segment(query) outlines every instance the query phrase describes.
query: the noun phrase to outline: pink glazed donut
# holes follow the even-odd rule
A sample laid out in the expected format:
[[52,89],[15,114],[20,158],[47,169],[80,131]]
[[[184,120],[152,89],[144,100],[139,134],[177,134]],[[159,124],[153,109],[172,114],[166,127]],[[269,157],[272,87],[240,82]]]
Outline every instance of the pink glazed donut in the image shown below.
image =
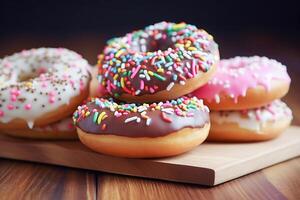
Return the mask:
[[213,78],[205,85],[192,93],[193,96],[204,99],[206,105],[212,110],[236,110],[249,109],[263,106],[276,99],[283,97],[288,92],[291,80],[288,74],[285,66],[273,59],[270,59],[266,57],[252,56],[254,57],[236,57],[229,59],[225,59],[220,61],[217,71]]

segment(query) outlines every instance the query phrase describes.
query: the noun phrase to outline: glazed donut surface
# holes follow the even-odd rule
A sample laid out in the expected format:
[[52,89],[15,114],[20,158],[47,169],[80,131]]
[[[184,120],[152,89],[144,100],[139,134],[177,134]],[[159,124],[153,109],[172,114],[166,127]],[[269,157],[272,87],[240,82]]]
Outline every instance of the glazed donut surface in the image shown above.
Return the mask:
[[24,129],[47,125],[69,116],[88,94],[88,88],[90,77],[88,70],[88,62],[78,54],[69,50],[61,48],[40,48],[38,49],[25,50],[6,57],[0,60],[0,129],[4,130],[9,129]]
[[288,127],[291,122],[292,118],[292,113],[285,103],[279,100],[276,100],[265,106],[260,108],[241,111],[213,111],[210,113],[211,123],[211,128],[210,133],[208,139],[210,141],[258,141],[262,140],[271,139],[277,136],[284,130]]
[[104,76],[102,82],[106,89],[113,97],[129,102],[137,102],[141,103],[146,102],[163,101],[177,98],[189,93],[207,82],[214,72],[216,63],[219,59],[219,54],[217,45],[211,36],[203,30],[195,28],[195,26],[183,23],[178,24],[163,22],[146,27],[144,30],[135,31],[119,38],[115,38],[109,41],[107,46],[104,50],[104,57],[99,56],[99,73]]
[[135,104],[119,104],[110,99],[110,100],[98,98],[91,99],[87,104],[78,107],[73,116],[74,122],[78,128],[85,132],[90,134],[109,135],[114,135],[130,137],[158,137],[167,135],[185,128],[202,128],[204,125],[209,123],[209,110],[203,103],[203,102],[195,97],[191,98],[184,97],[165,102],[148,104],[144,103],[139,105]]
[[252,56],[254,57],[236,57],[234,58],[221,60],[218,66],[217,71],[212,79],[205,85],[199,88],[191,94],[199,98],[203,98],[206,104],[213,110],[238,110],[259,107],[265,105],[274,100],[283,97],[288,92],[290,83],[290,78],[286,70],[286,66],[283,65],[275,60],[264,57]]

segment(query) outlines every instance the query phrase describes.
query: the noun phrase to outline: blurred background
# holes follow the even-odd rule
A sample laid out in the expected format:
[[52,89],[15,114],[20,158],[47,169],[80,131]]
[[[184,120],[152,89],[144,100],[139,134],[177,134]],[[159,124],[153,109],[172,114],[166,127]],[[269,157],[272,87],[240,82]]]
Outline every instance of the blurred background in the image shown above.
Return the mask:
[[[76,51],[83,55],[92,64],[96,64],[96,57],[102,50],[106,40],[113,37],[120,36],[135,29],[140,29],[148,25],[161,21],[186,22],[205,29],[212,34],[219,45],[222,58],[228,58],[237,55],[264,55],[278,60],[288,66],[288,70],[294,81],[290,93],[295,95],[300,85],[294,82],[300,74],[299,66],[300,62],[300,8],[299,3],[295,1],[263,1],[259,0],[243,1],[239,0],[218,2],[214,0],[206,1],[175,0],[171,1],[141,1],[123,1],[107,0],[97,1],[93,0],[87,1],[80,0],[66,1],[30,0],[24,1],[0,0],[0,57],[25,49],[44,46],[51,47],[65,47]],[[290,94],[287,98],[292,107],[298,103],[297,98],[289,99]]]

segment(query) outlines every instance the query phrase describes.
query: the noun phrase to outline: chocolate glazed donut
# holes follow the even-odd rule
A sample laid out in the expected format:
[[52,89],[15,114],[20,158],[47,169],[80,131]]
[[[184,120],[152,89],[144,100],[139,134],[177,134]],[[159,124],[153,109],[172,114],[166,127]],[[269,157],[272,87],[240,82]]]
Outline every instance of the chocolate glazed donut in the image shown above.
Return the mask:
[[129,102],[153,102],[164,101],[174,99],[191,92],[207,82],[213,74],[215,70],[215,66],[219,59],[218,47],[211,35],[195,26],[183,23],[178,24],[163,22],[147,27],[144,30],[135,31],[120,38],[115,38],[109,41],[107,46],[104,50],[104,55],[99,57],[99,74],[103,75],[102,83],[113,97]]
[[203,142],[207,136],[210,124],[209,119],[209,111],[202,101],[196,98],[191,98],[183,97],[178,99],[165,102],[146,104],[117,104],[111,99],[92,99],[85,105],[79,106],[73,117],[74,123],[76,124],[80,139],[86,145],[97,152],[126,157],[158,157],[176,155],[187,151]]

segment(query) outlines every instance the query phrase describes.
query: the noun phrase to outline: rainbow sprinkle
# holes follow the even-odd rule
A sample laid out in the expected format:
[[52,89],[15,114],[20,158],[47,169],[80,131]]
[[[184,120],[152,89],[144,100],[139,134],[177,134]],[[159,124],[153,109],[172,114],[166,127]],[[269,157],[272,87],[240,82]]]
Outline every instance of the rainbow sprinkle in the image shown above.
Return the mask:
[[172,123],[172,116],[183,117],[194,117],[194,110],[201,110],[205,112],[209,112],[208,108],[204,105],[202,100],[195,97],[189,98],[184,96],[175,100],[166,101],[166,102],[153,103],[149,104],[145,103],[141,104],[136,104],[132,103],[128,104],[124,103],[119,104],[115,103],[113,99],[93,98],[86,104],[78,107],[73,116],[73,120],[74,124],[78,124],[82,120],[90,117],[94,124],[99,125],[101,130],[104,130],[106,126],[105,120],[110,118],[111,121],[113,117],[117,117],[115,118],[124,117],[124,123],[143,123],[147,126],[150,126],[152,121],[151,117],[149,117],[149,113],[157,111],[160,112],[161,119],[167,123]]
[[99,56],[99,74],[103,76],[102,83],[110,94],[117,98],[124,93],[129,94],[134,96],[146,94],[152,94],[162,90],[170,91],[176,83],[184,85],[186,80],[196,77],[200,72],[205,73],[215,64],[218,59],[218,50],[217,45],[209,34],[203,30],[199,29],[195,26],[184,23],[177,24],[173,23],[162,22],[147,27],[143,30],[139,30],[127,34],[123,37],[115,38],[108,41],[108,45],[104,50],[104,56]]

